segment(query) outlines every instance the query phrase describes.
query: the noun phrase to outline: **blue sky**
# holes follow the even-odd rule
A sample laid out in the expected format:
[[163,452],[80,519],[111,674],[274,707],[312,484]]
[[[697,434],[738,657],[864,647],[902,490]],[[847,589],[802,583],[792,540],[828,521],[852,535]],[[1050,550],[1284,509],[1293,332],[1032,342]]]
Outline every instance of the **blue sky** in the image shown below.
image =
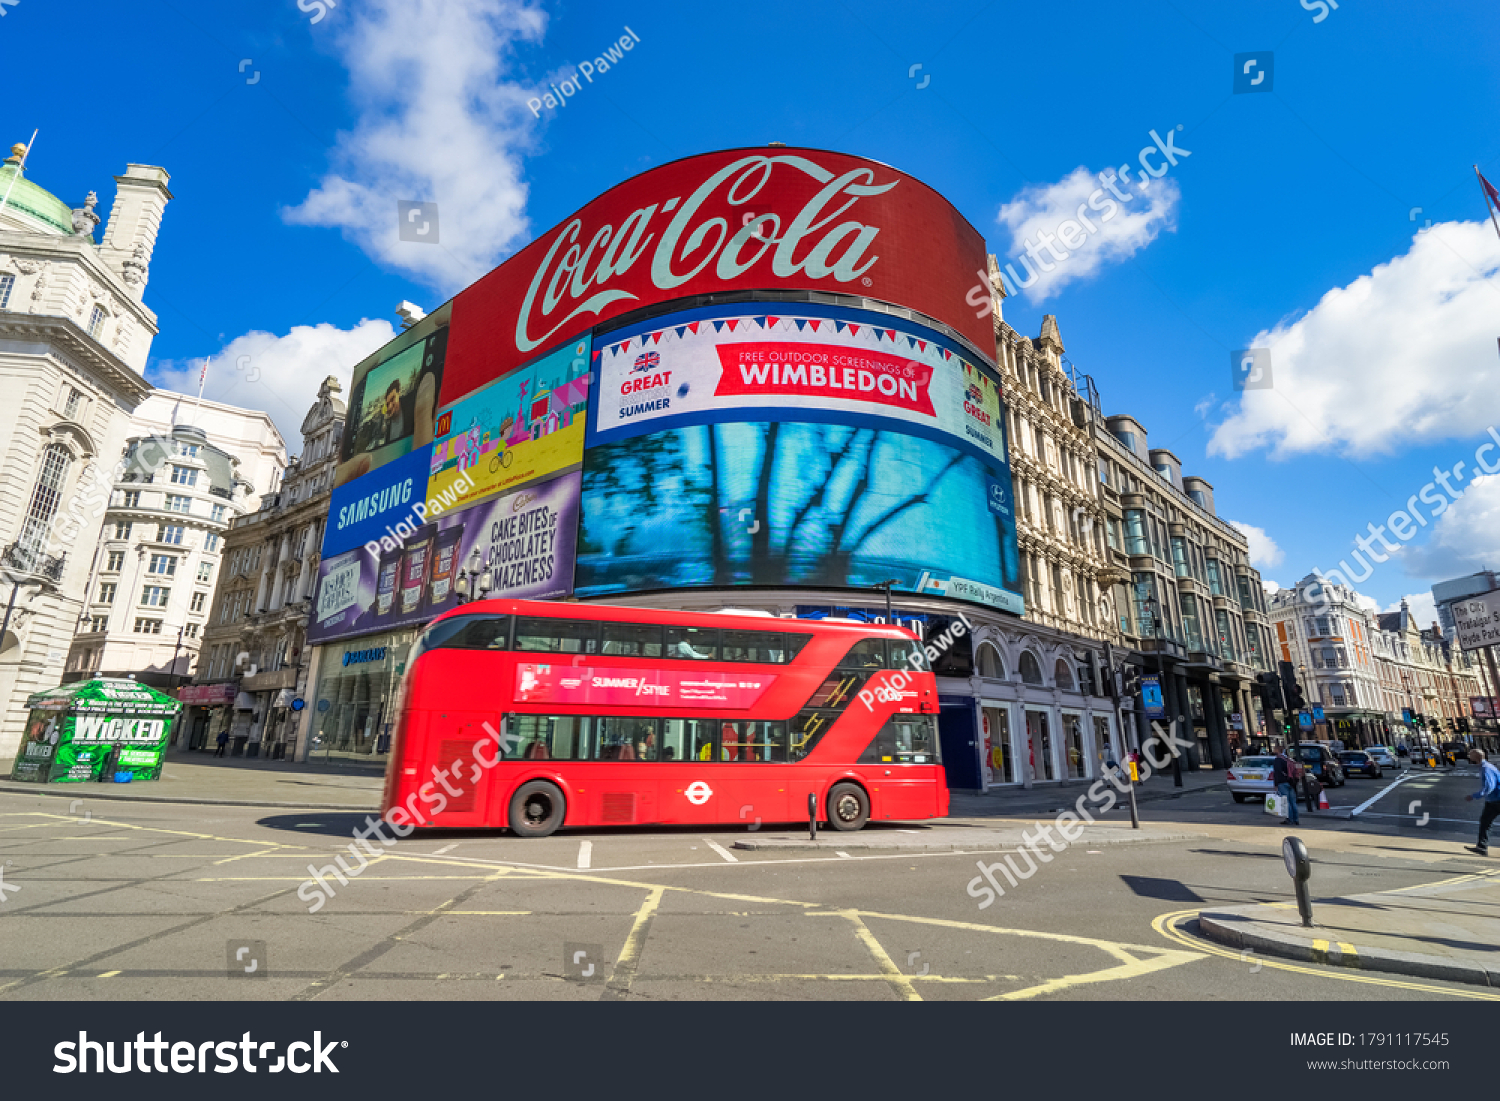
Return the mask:
[[[952,200],[1006,264],[1083,182],[1084,176],[1136,162],[1153,129],[1190,153],[1058,270],[1005,302],[1006,321],[1035,336],[1043,313],[1057,313],[1069,359],[1097,380],[1107,412],[1130,412],[1216,489],[1221,515],[1264,531],[1262,573],[1284,585],[1349,558],[1355,539],[1477,448],[1500,421],[1500,251],[1470,165],[1500,182],[1500,86],[1492,79],[1500,35],[1492,4],[1301,0],[1214,4],[771,2],[754,6],[637,2],[522,5],[508,0],[304,0],[55,4],[21,0],[0,21],[12,89],[6,145],[42,131],[27,175],[74,205],[92,188],[105,214],[127,161],[162,165],[173,188],[145,299],[162,321],[148,377],[184,387],[211,355],[209,396],[265,409],[291,434],[323,374],[343,372],[389,335],[399,299],[431,308],[610,185],[659,163],[704,150],[777,140],[871,156],[918,176]],[[1454,486],[1466,492],[1424,527],[1357,587],[1384,606],[1482,564],[1500,569],[1500,478],[1470,484],[1467,466]],[[641,45],[562,107],[533,118],[525,99],[601,51],[629,25]],[[439,202],[443,248],[390,244],[381,233],[395,197]],[[1240,395],[1231,385],[1231,351],[1269,346],[1274,389]],[[1232,94],[1234,54],[1273,51],[1272,92]]]

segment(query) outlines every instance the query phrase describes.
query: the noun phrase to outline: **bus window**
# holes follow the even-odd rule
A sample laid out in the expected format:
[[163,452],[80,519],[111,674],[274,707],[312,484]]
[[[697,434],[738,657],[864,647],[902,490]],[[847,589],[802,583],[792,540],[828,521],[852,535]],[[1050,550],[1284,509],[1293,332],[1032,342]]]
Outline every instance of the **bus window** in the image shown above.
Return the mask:
[[507,649],[509,641],[511,616],[469,615],[449,617],[434,623],[423,632],[409,653],[407,663],[409,667],[420,654],[438,648],[473,649]]
[[602,626],[602,638],[600,651],[603,655],[648,657],[657,658],[662,657],[662,628],[657,625],[641,625],[604,622]]
[[[711,759],[713,745],[712,722],[707,720],[687,719],[664,719],[662,723],[660,760],[682,761],[704,759]],[[699,757],[705,749],[710,753],[710,757]]]
[[598,651],[599,624],[595,622],[535,617],[519,617],[516,626],[515,649],[523,651],[591,654]]
[[591,721],[588,717],[574,716],[510,715],[505,718],[507,731],[511,736],[503,739],[505,759],[540,760],[559,760],[586,759],[579,756],[579,748],[587,744],[588,725]]
[[933,728],[935,721],[933,716],[903,714],[892,717],[876,734],[859,758],[859,763],[937,763],[936,738]]
[[595,760],[655,760],[657,749],[657,720],[653,718],[615,716],[595,717],[596,735],[594,749]]
[[884,639],[865,639],[855,644],[844,659],[838,664],[842,667],[862,669],[880,669],[886,667],[886,645]]
[[752,663],[775,663],[779,661],[779,655],[784,649],[782,635],[778,632],[724,630],[722,637],[722,660]]
[[868,678],[866,674],[849,672],[836,672],[829,675],[815,691],[807,703],[807,707],[843,709]]
[[749,722],[741,724],[738,760],[750,762],[783,762],[787,761],[786,746],[786,724],[782,722]]
[[695,660],[718,660],[719,640],[719,630],[715,628],[681,627],[669,627],[665,629],[666,647],[665,657]]
[[928,661],[921,641],[900,639],[890,641],[890,664],[892,668],[904,667],[912,670],[923,671],[928,670]]
[[792,720],[790,731],[789,759],[793,761],[801,760],[809,754],[836,718],[836,714],[809,710],[801,713]]
[[788,633],[783,636],[785,649],[772,659],[780,663],[789,663],[793,661],[804,647],[812,638],[811,634],[793,633]]

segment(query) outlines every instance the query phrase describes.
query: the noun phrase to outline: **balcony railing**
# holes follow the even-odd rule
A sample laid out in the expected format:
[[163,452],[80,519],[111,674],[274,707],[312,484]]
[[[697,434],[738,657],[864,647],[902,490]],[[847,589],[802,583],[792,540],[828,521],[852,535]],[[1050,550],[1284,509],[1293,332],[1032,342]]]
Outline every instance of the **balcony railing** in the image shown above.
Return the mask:
[[65,562],[66,554],[54,556],[46,555],[34,546],[17,541],[9,545],[0,556],[0,565],[10,572],[35,574],[55,582],[61,581]]

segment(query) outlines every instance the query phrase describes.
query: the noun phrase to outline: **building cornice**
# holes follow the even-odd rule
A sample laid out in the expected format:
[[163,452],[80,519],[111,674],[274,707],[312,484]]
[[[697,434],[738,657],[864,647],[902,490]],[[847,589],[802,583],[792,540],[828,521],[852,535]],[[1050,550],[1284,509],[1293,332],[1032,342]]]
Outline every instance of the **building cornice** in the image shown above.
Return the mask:
[[45,342],[72,359],[102,381],[117,395],[137,404],[155,390],[153,386],[116,356],[91,339],[72,319],[50,315],[26,314],[0,310],[0,340],[7,339]]

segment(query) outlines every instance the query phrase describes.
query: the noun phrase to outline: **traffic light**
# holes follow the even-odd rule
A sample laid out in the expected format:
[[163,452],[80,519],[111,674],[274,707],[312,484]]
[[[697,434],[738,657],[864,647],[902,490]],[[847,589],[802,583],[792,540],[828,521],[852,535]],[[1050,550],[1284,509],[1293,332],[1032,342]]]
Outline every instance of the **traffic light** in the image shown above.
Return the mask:
[[1280,679],[1286,711],[1299,711],[1304,709],[1308,706],[1302,688],[1297,682],[1295,666],[1289,662],[1280,662]]
[[1470,733],[1470,727],[1469,720],[1465,717],[1459,717],[1457,720],[1457,728],[1460,733]]
[[1123,700],[1130,700],[1138,693],[1143,673],[1140,668],[1129,665],[1124,665],[1119,670],[1119,698]]
[[1261,687],[1268,709],[1273,710],[1284,709],[1284,701],[1280,676],[1275,673],[1259,673],[1256,680]]

